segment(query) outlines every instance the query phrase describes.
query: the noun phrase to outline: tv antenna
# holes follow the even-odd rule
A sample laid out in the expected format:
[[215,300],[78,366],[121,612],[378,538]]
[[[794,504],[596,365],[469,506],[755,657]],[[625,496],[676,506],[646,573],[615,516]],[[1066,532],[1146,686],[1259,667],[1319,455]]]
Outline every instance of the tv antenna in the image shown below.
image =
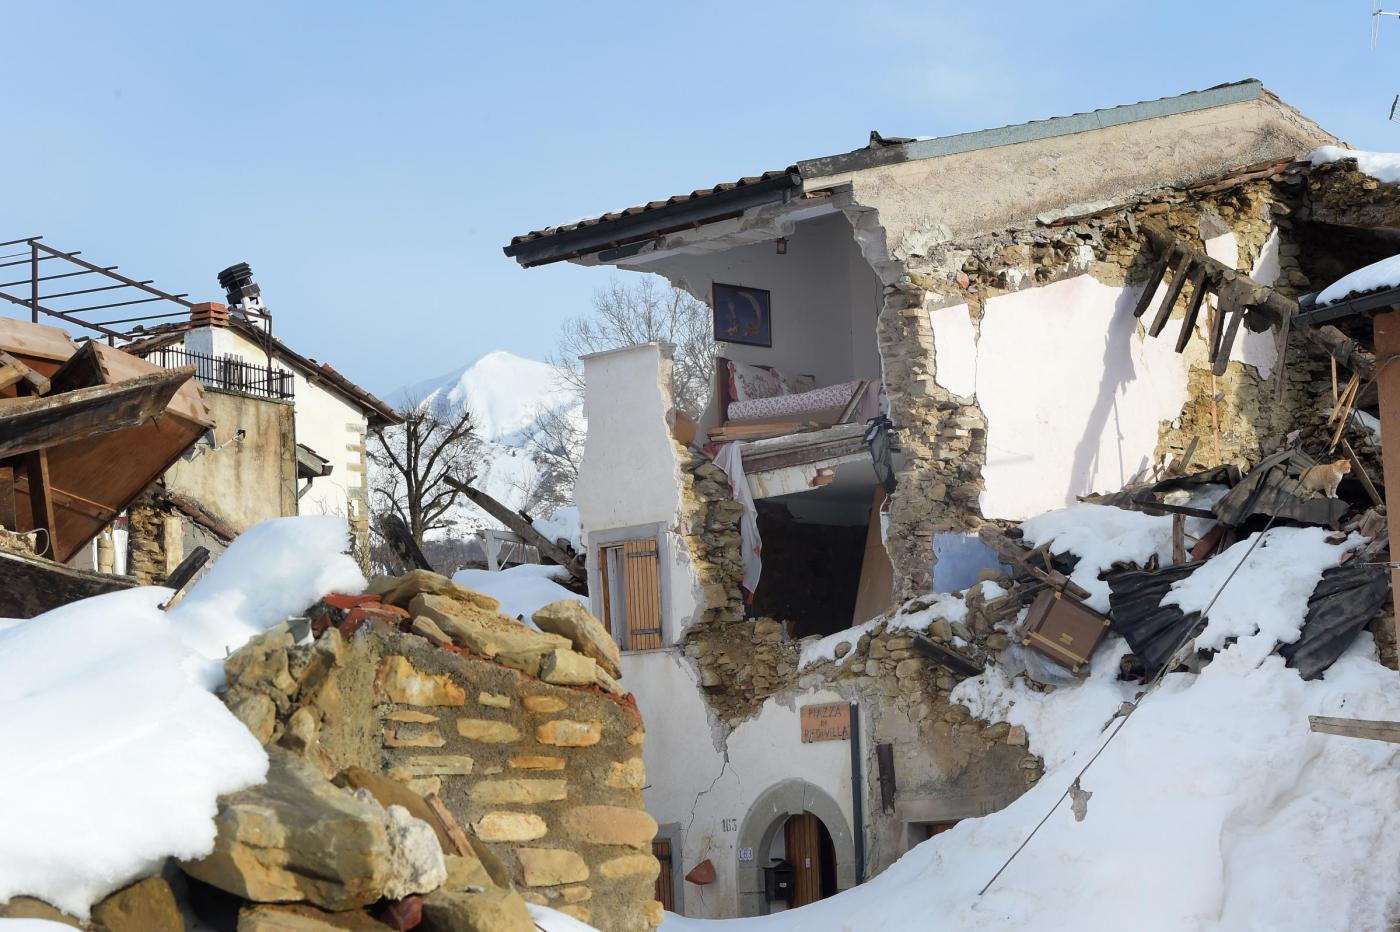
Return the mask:
[[1381,21],[1381,17],[1385,16],[1400,17],[1400,12],[1385,11],[1380,8],[1381,0],[1372,0],[1373,9],[1371,15],[1372,22],[1371,35],[1371,49],[1375,51],[1378,41]]

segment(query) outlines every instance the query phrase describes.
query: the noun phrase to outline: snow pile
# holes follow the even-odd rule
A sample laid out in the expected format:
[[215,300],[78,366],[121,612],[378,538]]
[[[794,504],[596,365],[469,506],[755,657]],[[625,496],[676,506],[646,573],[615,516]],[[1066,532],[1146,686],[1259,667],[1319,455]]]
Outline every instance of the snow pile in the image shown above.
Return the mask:
[[1324,305],[1339,301],[1349,296],[1394,287],[1400,284],[1400,254],[1387,258],[1352,272],[1335,282],[1317,295],[1316,305]]
[[[1277,529],[1254,551],[1211,611],[1211,638],[1238,636],[1198,674],[1170,673],[1132,716],[1080,782],[1089,796],[1081,822],[1063,802],[985,896],[978,893],[1024,840],[1114,730],[1104,728],[1141,687],[1115,681],[1122,644],[1114,639],[1100,647],[1087,682],[1044,695],[992,670],[959,686],[953,696],[980,717],[1025,725],[1033,751],[1047,759],[1047,775],[1002,812],[964,822],[913,849],[886,872],[855,889],[807,907],[762,918],[710,923],[668,916],[662,932],[903,929],[982,930],[1270,930],[1377,932],[1390,929],[1399,910],[1393,872],[1400,857],[1400,752],[1394,745],[1311,733],[1309,714],[1390,720],[1400,719],[1400,680],[1372,658],[1373,644],[1366,634],[1320,679],[1306,683],[1272,651],[1276,638],[1296,631],[1323,570],[1339,561],[1352,544],[1329,545],[1313,530]],[[1091,532],[1074,539],[1087,560],[1103,564],[1150,552],[1157,543],[1151,529],[1120,526],[1084,511],[1081,531],[1112,532],[1125,549],[1090,545]],[[1185,607],[1203,607],[1243,552],[1232,550],[1214,560],[1170,595]],[[1071,523],[1057,518],[1060,537],[1077,534]]]
[[86,917],[90,904],[169,857],[196,858],[212,850],[216,796],[262,781],[268,761],[260,744],[208,689],[227,649],[305,607],[330,590],[360,591],[365,581],[343,550],[349,540],[344,518],[304,517],[268,521],[243,534],[179,605],[167,614],[157,607],[172,595],[165,587],[140,588],[84,599],[0,631],[0,745],[6,749],[0,772],[0,902],[19,894],[36,896],[75,916]]
[[545,605],[569,598],[589,608],[589,600],[563,587],[559,581],[567,578],[567,571],[556,565],[523,564],[494,572],[481,569],[463,569],[452,576],[453,581],[470,589],[497,599],[501,602],[500,612],[515,617],[519,617],[532,627],[531,616]]
[[[1275,642],[1291,643],[1298,638],[1306,611],[1306,603],[1323,571],[1338,564],[1341,552],[1364,542],[1358,536],[1339,547],[1325,542],[1330,532],[1322,528],[1276,527],[1266,532],[1251,556],[1245,559],[1260,534],[1240,541],[1184,579],[1175,583],[1160,604],[1179,606],[1184,612],[1205,611],[1218,591],[1220,595],[1209,614],[1207,626],[1196,639],[1197,648],[1221,649],[1229,638],[1246,638],[1258,632],[1259,636],[1251,639],[1249,651],[1262,651],[1257,660],[1272,651]],[[1231,572],[1235,574],[1228,587],[1224,585]]]
[[1031,518],[1022,524],[1023,542],[1033,547],[1049,542],[1053,553],[1069,552],[1081,558],[1069,578],[1092,595],[1085,604],[1105,614],[1109,608],[1109,586],[1097,577],[1116,562],[1127,561],[1143,564],[1155,554],[1164,564],[1171,561],[1171,517],[1156,517],[1115,507],[1091,504],[1077,504]]
[[581,524],[579,509],[575,506],[567,506],[556,509],[550,517],[533,520],[532,527],[553,543],[561,539],[568,541],[576,552],[583,552]]
[[[967,607],[963,596],[950,593],[936,593],[916,601],[927,605],[914,611],[909,602],[897,613],[889,617],[881,616],[859,625],[804,644],[799,657],[799,669],[830,661],[842,664],[846,657],[854,656],[854,649],[862,636],[882,625],[890,632],[905,630],[924,632],[934,621],[944,620],[954,623],[962,622],[967,616]],[[982,582],[983,594],[989,600],[1006,594],[1005,590],[991,582]],[[837,646],[844,643],[852,649],[839,658],[836,653]]]
[[1341,146],[1330,145],[1318,148],[1309,155],[1308,159],[1312,166],[1333,163],[1350,157],[1357,160],[1359,171],[1384,183],[1400,183],[1400,153],[1382,153],[1348,149]]

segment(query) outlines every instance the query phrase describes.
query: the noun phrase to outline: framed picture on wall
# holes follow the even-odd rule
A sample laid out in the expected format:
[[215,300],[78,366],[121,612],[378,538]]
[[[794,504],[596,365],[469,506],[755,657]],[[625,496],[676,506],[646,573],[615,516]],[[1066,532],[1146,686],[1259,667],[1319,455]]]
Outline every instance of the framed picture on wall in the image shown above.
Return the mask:
[[712,304],[715,341],[764,347],[772,347],[771,296],[769,290],[715,282],[712,286]]

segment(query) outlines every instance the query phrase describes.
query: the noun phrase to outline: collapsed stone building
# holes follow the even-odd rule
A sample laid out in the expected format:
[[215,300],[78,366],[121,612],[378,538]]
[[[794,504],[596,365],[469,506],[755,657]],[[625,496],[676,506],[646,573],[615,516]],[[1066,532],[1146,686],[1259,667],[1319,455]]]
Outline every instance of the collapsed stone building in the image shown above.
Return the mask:
[[[1253,287],[1292,300],[1388,253],[1371,211],[1378,185],[1347,164],[1313,167],[1308,153],[1337,140],[1253,80],[1175,97],[933,140],[873,137],[866,148],[517,237],[504,250],[526,268],[563,260],[658,274],[712,305],[719,348],[714,400],[697,425],[676,411],[669,391],[672,348],[655,343],[584,357],[588,433],[576,493],[587,545],[593,607],[622,647],[622,668],[648,723],[646,807],[659,823],[660,899],[680,914],[708,917],[753,915],[831,895],[883,870],[918,840],[1013,801],[1042,771],[1020,728],[974,720],[948,693],[1004,647],[1024,594],[1007,565],[1004,531],[1035,514],[1181,470],[1230,464],[1246,469],[1290,438],[1330,434],[1338,360],[1344,381],[1366,356],[1344,332],[1288,327]],[[1378,477],[1379,438],[1363,430],[1347,433],[1358,463]],[[775,897],[772,865],[791,866],[796,896]]]

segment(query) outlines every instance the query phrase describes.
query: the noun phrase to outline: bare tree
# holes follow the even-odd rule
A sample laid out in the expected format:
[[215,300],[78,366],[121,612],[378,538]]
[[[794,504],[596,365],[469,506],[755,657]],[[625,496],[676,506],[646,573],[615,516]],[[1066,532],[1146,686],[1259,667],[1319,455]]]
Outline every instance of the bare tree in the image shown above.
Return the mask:
[[373,488],[375,512],[395,515],[404,522],[416,543],[422,547],[425,533],[451,526],[448,515],[462,494],[442,481],[446,475],[470,475],[480,457],[480,445],[469,408],[448,414],[440,413],[434,405],[409,402],[398,411],[404,423],[374,431],[369,458],[376,468]]
[[682,289],[662,283],[655,276],[644,276],[628,283],[616,279],[594,293],[591,314],[566,320],[552,363],[559,368],[565,382],[583,396],[583,374],[579,356],[655,341],[674,344],[673,392],[677,407],[697,418],[707,405],[716,351],[712,336],[710,307]]
[[[697,419],[708,404],[716,354],[709,306],[681,289],[648,275],[626,282],[615,279],[593,294],[591,313],[566,321],[554,354],[549,361],[559,370],[561,381],[582,399],[585,383],[579,356],[656,341],[674,345],[672,388],[676,407]],[[540,472],[531,494],[541,502],[564,503],[570,499],[582,452],[583,426],[570,410],[558,409],[541,419],[529,445]]]

